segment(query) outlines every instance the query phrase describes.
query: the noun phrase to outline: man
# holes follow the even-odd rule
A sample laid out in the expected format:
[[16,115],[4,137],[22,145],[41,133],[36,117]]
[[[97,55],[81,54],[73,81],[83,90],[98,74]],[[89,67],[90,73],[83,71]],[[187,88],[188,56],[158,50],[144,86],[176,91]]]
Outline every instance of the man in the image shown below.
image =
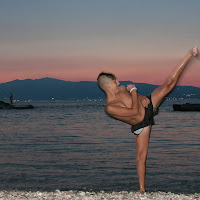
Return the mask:
[[140,189],[141,192],[145,192],[145,181],[146,161],[148,149],[149,139],[151,128],[154,122],[153,118],[155,110],[156,111],[166,95],[174,88],[181,74],[185,68],[188,62],[192,56],[197,56],[198,52],[196,46],[186,54],[186,55],[174,69],[169,76],[162,86],[158,87],[150,96],[146,98],[141,96],[142,95],[137,94],[137,88],[133,85],[123,86],[118,87],[119,83],[114,75],[109,73],[100,73],[97,79],[99,87],[104,91],[107,97],[106,107],[105,110],[108,114],[116,119],[131,125],[132,132],[137,135],[136,139],[137,153],[137,169],[139,181]]

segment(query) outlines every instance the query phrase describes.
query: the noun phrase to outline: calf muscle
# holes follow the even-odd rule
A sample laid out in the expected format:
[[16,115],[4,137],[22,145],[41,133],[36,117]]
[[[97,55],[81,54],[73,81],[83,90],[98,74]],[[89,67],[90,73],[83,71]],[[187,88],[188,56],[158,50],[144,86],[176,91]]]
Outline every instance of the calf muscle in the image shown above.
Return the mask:
[[154,109],[155,110],[157,109],[167,94],[174,88],[177,83],[180,76],[187,65],[188,62],[192,56],[193,55],[191,51],[189,51],[186,55],[175,68],[171,73],[167,79],[162,86],[161,86],[155,90],[152,94],[152,101]]

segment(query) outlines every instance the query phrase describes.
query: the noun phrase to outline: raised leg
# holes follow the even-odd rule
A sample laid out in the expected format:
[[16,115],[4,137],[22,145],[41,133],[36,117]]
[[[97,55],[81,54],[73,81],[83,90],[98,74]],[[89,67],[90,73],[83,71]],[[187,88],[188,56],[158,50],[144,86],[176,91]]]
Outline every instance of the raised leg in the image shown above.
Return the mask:
[[196,47],[187,53],[187,54],[174,69],[169,76],[162,86],[161,86],[154,91],[151,95],[152,99],[152,103],[155,111],[159,106],[161,102],[162,102],[164,98],[175,86],[179,78],[186,66],[188,62],[192,56],[196,56],[198,54],[197,49]]
[[140,135],[136,136],[137,155],[137,167],[138,177],[139,181],[140,189],[141,192],[145,192],[145,181],[146,165],[146,161],[148,150],[149,139],[151,130],[151,127],[149,126],[147,127],[145,127]]

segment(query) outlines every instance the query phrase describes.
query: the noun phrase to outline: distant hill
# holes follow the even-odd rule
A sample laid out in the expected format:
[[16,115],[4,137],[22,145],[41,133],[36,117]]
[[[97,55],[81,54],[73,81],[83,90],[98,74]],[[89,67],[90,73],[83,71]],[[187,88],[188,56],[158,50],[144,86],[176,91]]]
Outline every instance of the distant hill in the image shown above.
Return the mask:
[[[65,81],[51,78],[44,78],[38,79],[33,80],[29,79],[23,80],[16,80],[9,82],[0,84],[0,100],[4,100],[5,98],[9,98],[11,91],[15,99],[22,100],[49,100],[53,98],[61,100],[70,99],[80,99],[91,98],[89,99],[105,98],[104,93],[98,88],[97,82],[87,81],[73,82],[69,81]],[[200,88],[191,86],[176,86],[172,92],[167,97],[183,98],[185,99],[189,98],[193,99],[194,98],[200,99]],[[154,89],[158,87],[158,85],[155,85],[143,83],[134,83],[130,81],[123,81],[119,83],[123,85],[131,84],[131,83],[135,84],[138,89],[138,93],[143,95],[147,95],[151,93]]]

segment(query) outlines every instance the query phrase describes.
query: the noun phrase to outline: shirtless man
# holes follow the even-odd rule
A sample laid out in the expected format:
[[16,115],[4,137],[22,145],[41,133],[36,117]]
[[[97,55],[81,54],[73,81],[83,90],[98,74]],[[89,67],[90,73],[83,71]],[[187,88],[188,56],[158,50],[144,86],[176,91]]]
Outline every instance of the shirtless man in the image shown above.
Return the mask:
[[119,87],[119,83],[114,75],[109,73],[100,73],[97,79],[99,87],[106,93],[107,99],[105,110],[107,114],[108,114],[116,119],[131,125],[132,126],[131,131],[136,135],[137,157],[137,169],[139,181],[140,189],[141,192],[145,192],[145,181],[146,161],[148,149],[149,139],[151,130],[151,126],[154,122],[153,120],[154,112],[156,111],[166,95],[174,88],[181,74],[185,68],[188,62],[193,56],[197,56],[198,52],[196,46],[186,54],[186,55],[174,69],[169,76],[162,86],[158,87],[148,98],[142,96],[137,93],[137,88],[133,85],[128,85],[127,88],[124,85]]

